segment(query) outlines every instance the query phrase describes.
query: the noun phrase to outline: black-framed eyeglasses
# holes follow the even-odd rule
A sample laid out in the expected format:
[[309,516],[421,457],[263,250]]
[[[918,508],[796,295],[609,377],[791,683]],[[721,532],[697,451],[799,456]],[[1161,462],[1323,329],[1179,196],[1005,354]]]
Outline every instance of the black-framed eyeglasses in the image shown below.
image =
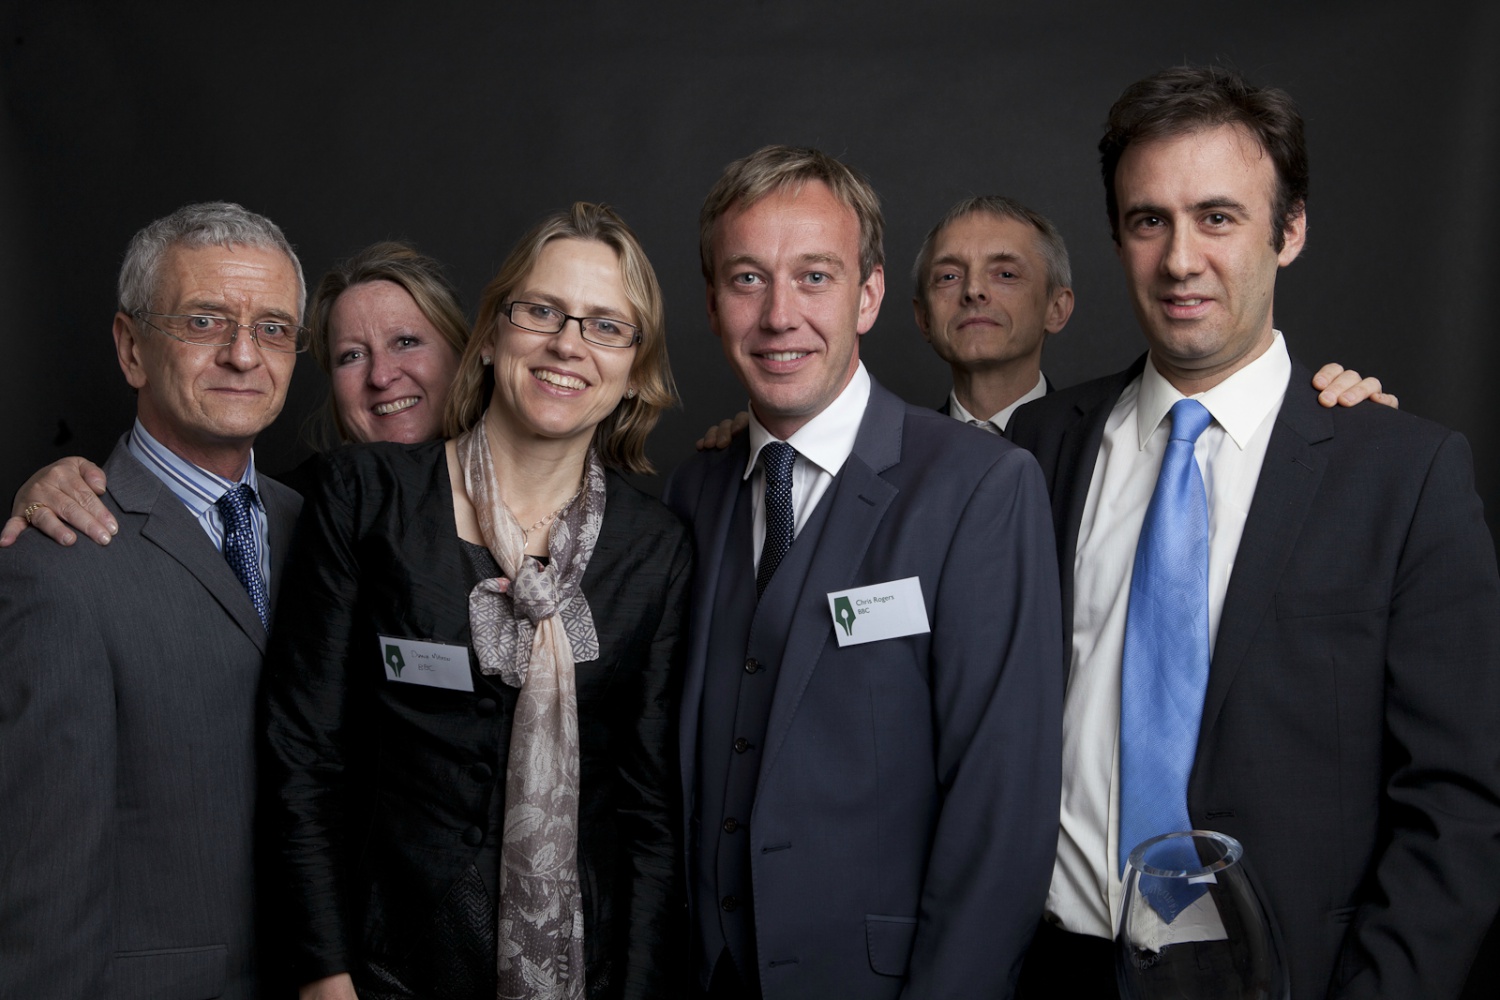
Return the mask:
[[[133,315],[154,330],[179,341],[201,347],[220,347],[233,345],[240,329],[249,330],[251,338],[263,349],[287,353],[299,353],[308,349],[310,340],[307,328],[286,322],[267,320],[249,324],[242,324],[226,317],[208,314],[176,315],[137,310]],[[145,318],[152,317],[165,322],[159,325]]]
[[583,339],[591,343],[612,348],[628,348],[642,342],[642,332],[638,326],[610,317],[583,317],[571,316],[552,306],[540,303],[513,301],[505,307],[507,317],[512,324],[521,329],[536,333],[559,334],[570,319],[579,322]]

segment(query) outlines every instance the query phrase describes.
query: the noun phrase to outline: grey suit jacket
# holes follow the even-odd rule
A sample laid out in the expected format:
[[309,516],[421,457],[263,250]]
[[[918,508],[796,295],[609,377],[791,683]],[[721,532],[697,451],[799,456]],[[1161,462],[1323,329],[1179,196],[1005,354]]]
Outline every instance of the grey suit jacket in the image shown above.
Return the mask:
[[[1193,824],[1236,836],[1281,931],[1295,997],[1456,997],[1500,898],[1500,583],[1464,438],[1437,425],[1381,406],[1323,409],[1304,367],[1296,362],[1272,432],[1224,600],[1187,801]],[[1144,357],[1126,372],[1047,396],[1020,409],[1008,429],[1015,440],[1036,454],[1052,492],[1066,629],[1072,630],[1073,574],[1080,523],[1106,420],[1123,388],[1141,372]]]
[[[760,986],[765,998],[1005,997],[1043,906],[1055,850],[1060,773],[1062,665],[1056,574],[1043,484],[1031,457],[1006,442],[905,403],[875,383],[852,454],[820,502],[830,506],[821,537],[799,537],[793,544],[816,546],[787,636],[769,720],[749,831]],[[748,446],[743,434],[725,451],[700,454],[677,471],[667,489],[667,502],[692,521],[699,562],[683,694],[681,745],[690,852],[697,850],[696,775],[701,755],[730,749],[699,746],[699,715],[706,670],[742,667],[704,662],[717,583]],[[932,632],[841,648],[835,639],[828,592],[917,576]]]
[[[83,542],[65,549],[29,531],[0,558],[0,997],[32,998],[250,998],[257,995],[254,948],[253,807],[255,798],[256,702],[266,635],[247,593],[188,509],[120,443],[105,466],[109,484],[106,500],[121,529],[107,548]],[[259,490],[269,518],[273,596],[301,499],[262,476]]]

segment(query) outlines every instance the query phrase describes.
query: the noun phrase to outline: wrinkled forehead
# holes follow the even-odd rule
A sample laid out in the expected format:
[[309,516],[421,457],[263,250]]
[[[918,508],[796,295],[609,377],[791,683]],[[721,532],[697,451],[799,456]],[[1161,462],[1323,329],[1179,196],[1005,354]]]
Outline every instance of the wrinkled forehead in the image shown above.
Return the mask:
[[935,263],[945,259],[970,258],[984,259],[1006,257],[1038,263],[1042,262],[1041,232],[1031,222],[983,209],[976,210],[949,222],[935,235],[931,261]]
[[174,245],[163,251],[154,273],[153,298],[157,308],[172,310],[195,308],[218,308],[279,315],[296,320],[299,313],[299,285],[294,263],[281,250],[242,244]]

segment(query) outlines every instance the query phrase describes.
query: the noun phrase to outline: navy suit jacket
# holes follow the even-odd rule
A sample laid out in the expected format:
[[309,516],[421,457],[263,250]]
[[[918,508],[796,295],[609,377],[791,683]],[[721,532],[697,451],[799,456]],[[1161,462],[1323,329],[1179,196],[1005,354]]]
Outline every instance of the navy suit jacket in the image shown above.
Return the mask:
[[[913,406],[874,383],[853,452],[819,503],[830,506],[821,537],[800,536],[794,544],[816,546],[787,636],[769,721],[749,832],[760,987],[765,999],[1007,996],[1044,901],[1055,849],[1060,773],[1061,628],[1044,488],[1031,457],[1000,439]],[[683,695],[681,747],[690,852],[697,849],[695,798],[699,757],[699,714],[706,670],[741,667],[704,662],[720,567],[748,454],[746,434],[724,451],[701,453],[678,471],[667,488],[668,503],[691,520],[699,561]],[[841,647],[835,639],[827,593],[915,576],[919,578],[931,633]]]
[[[1500,584],[1464,438],[1432,423],[1380,406],[1326,409],[1318,404],[1307,369],[1296,362],[1272,433],[1225,597],[1211,666],[1188,804],[1194,825],[1235,835],[1279,926],[1296,997],[1456,997],[1500,896]],[[1082,514],[1107,418],[1123,388],[1143,370],[1144,357],[1126,372],[1047,396],[1017,411],[1010,436],[1036,455],[1051,488],[1066,628],[1071,639],[1075,553]]]
[[[105,501],[121,527],[108,547],[83,542],[65,549],[30,531],[0,555],[0,840],[0,996],[33,998],[252,999],[258,995],[254,944],[253,808],[256,788],[256,699],[267,635],[245,589],[190,512],[161,481],[131,456],[122,441],[105,466],[109,486]],[[296,494],[262,475],[259,493],[268,517],[274,596],[300,502]]]

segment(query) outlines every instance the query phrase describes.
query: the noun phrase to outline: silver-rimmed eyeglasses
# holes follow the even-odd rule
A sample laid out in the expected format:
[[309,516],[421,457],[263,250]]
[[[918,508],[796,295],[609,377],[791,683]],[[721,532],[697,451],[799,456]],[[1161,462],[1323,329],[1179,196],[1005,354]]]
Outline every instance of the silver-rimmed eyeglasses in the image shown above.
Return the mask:
[[[263,349],[288,353],[298,353],[307,350],[309,343],[308,328],[281,321],[265,320],[250,324],[242,324],[226,317],[208,314],[176,315],[137,310],[133,315],[152,328],[165,335],[185,343],[203,347],[220,347],[233,345],[241,329],[249,330],[251,338]],[[164,322],[155,324],[145,317],[151,317]]]
[[591,343],[612,348],[628,348],[641,342],[643,336],[639,327],[615,318],[571,316],[550,305],[519,301],[513,301],[505,307],[507,317],[512,324],[521,329],[536,333],[559,334],[570,319],[579,323],[583,339]]

